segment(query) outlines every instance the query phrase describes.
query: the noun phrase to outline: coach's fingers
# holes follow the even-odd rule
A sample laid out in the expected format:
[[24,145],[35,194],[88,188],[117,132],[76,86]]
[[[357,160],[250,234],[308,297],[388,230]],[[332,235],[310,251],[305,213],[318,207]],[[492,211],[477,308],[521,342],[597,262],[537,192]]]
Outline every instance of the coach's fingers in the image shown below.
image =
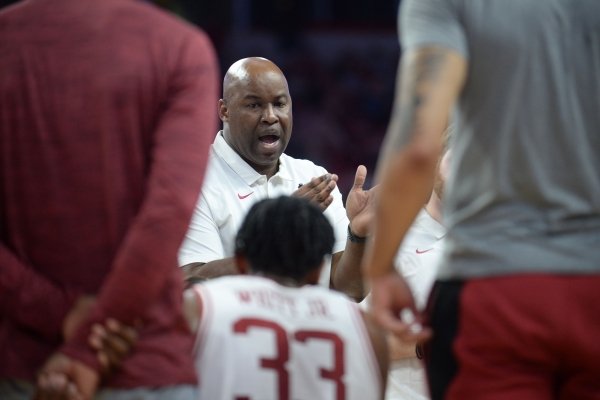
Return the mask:
[[362,189],[365,183],[367,174],[367,170],[365,166],[363,165],[359,165],[356,171],[353,185],[352,190],[358,190]]
[[336,188],[338,177],[336,174],[329,174],[329,173],[312,179],[306,184],[301,185],[293,194],[298,197],[302,197],[314,203],[323,210],[329,206],[333,200],[331,193]]

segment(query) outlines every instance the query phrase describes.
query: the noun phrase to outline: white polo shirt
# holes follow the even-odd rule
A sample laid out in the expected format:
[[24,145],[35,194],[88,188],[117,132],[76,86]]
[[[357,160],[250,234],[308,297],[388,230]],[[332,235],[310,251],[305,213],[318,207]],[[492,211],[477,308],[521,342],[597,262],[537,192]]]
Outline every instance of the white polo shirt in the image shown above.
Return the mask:
[[[239,156],[226,142],[220,130],[212,144],[204,184],[187,233],[179,252],[179,262],[181,266],[194,262],[208,262],[233,256],[235,236],[248,210],[253,204],[262,199],[291,194],[298,189],[299,184],[306,184],[313,178],[328,173],[325,169],[307,160],[295,159],[285,154],[280,157],[278,172],[268,180],[266,176],[258,173]],[[340,191],[336,188],[332,193],[334,200],[324,213],[334,228],[335,240],[333,253],[345,250],[348,220]],[[328,282],[328,276],[323,278]]]

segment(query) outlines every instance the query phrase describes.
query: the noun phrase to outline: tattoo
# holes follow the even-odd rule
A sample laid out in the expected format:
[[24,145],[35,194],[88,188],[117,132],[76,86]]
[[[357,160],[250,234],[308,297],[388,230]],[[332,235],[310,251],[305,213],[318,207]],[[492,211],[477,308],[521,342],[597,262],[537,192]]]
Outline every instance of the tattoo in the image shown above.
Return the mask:
[[398,86],[407,86],[405,87],[397,87],[396,90],[402,90],[399,104],[394,105],[399,108],[398,119],[395,123],[400,124],[394,131],[397,133],[389,136],[388,150],[395,151],[405,146],[415,134],[419,132],[419,110],[427,103],[431,87],[436,84],[439,78],[442,68],[447,60],[447,50],[434,48],[421,51],[415,55],[415,59],[410,61],[405,67],[407,69],[401,73],[402,78]]

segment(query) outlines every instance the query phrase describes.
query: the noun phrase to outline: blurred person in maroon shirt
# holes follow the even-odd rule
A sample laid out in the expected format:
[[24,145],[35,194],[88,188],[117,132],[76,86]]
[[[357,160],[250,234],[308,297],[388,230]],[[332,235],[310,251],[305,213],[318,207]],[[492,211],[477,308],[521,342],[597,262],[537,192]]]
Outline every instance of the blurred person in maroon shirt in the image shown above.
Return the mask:
[[[145,3],[131,0],[31,0],[0,10],[0,355],[0,399],[31,398],[37,381],[40,400],[66,392],[69,398],[91,398],[101,384],[97,397],[126,399],[141,388],[143,398],[184,398],[197,385],[191,356],[192,340],[181,311],[182,277],[176,259],[199,193],[209,147],[218,124],[213,106],[218,98],[218,67],[212,44],[203,32]],[[119,370],[101,374],[98,360],[86,340],[94,323],[104,323],[108,318],[135,326],[140,339]]]

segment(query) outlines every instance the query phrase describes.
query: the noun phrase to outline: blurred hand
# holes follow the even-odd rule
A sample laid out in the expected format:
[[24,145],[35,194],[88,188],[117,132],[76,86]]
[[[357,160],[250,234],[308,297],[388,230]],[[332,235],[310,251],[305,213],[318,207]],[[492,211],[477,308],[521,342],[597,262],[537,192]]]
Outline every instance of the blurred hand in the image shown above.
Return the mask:
[[102,374],[106,375],[111,373],[118,369],[121,365],[123,360],[129,355],[138,338],[137,331],[132,327],[126,326],[113,319],[108,319],[104,325],[95,323],[92,327],[89,339],[90,346],[96,351],[97,357],[102,369]]
[[346,210],[347,216],[350,222],[351,229],[354,234],[361,237],[367,237],[370,233],[370,227],[374,217],[374,209],[373,205],[376,192],[379,187],[375,187],[369,190],[364,190],[363,187],[365,183],[367,174],[366,166],[360,165],[356,172],[353,186],[348,194],[346,202]]
[[91,400],[95,394],[99,381],[99,377],[98,373],[86,365],[67,356],[61,353],[56,353],[48,359],[38,375],[36,391],[34,396],[34,400]]
[[337,187],[338,175],[328,173],[319,177],[312,178],[311,181],[299,187],[292,195],[292,196],[304,198],[315,204],[324,212],[333,201],[332,191]]
[[394,270],[382,275],[371,279],[371,312],[377,322],[385,329],[396,335],[400,340],[406,343],[415,343],[424,341],[430,338],[431,334],[431,329],[422,326],[422,317],[416,310],[413,297],[409,288],[405,280]]

